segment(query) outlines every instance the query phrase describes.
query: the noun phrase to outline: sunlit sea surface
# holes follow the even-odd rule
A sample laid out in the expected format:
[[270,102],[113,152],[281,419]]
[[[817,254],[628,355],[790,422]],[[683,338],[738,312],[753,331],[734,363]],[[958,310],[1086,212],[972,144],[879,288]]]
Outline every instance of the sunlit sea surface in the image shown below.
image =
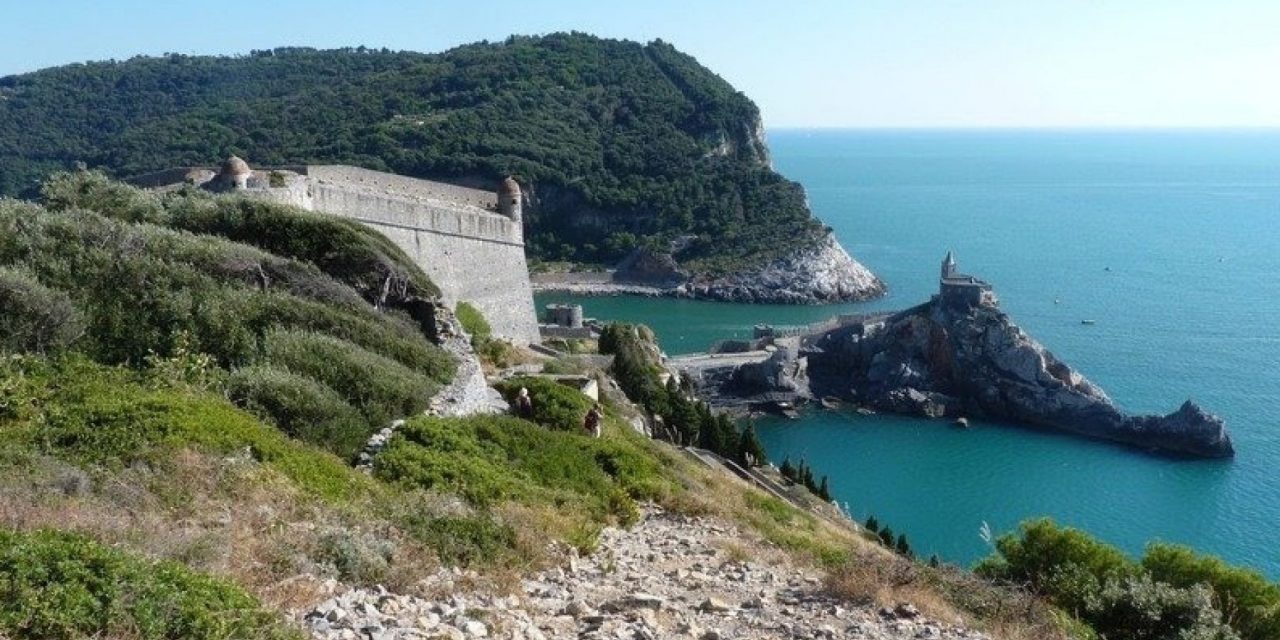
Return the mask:
[[717,339],[748,335],[754,323],[798,324],[853,310],[901,308],[926,299],[935,289],[939,261],[948,249],[954,250],[962,270],[991,280],[1005,310],[1036,339],[1105,389],[1124,410],[1168,413],[1189,397],[1226,419],[1239,454],[1232,461],[1174,461],[1109,444],[995,424],[978,423],[966,431],[924,419],[811,411],[798,421],[765,420],[759,426],[773,461],[805,459],[821,474],[829,475],[835,496],[861,520],[870,514],[908,536],[918,553],[967,564],[990,551],[978,532],[984,521],[997,531],[1009,530],[1023,519],[1045,515],[1085,529],[1136,554],[1151,539],[1185,543],[1280,578],[1280,208],[1280,131],[892,132],[786,130],[769,135],[775,168],[806,187],[814,212],[834,228],[845,248],[889,283],[890,296],[870,303],[819,307],[756,306],[688,301],[539,295],[539,303],[572,300],[584,304],[589,317],[649,323],[670,355],[701,350]]

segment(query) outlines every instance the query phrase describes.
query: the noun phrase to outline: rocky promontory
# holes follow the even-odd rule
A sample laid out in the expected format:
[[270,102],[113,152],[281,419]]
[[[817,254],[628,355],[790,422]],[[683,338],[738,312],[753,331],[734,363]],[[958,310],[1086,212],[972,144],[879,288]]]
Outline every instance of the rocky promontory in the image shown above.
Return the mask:
[[645,249],[637,250],[613,270],[587,273],[531,274],[534,290],[565,292],[586,295],[639,295],[749,303],[798,304],[819,304],[867,300],[883,295],[887,290],[885,284],[866,267],[854,259],[829,233],[816,244],[800,249],[757,268],[717,276],[686,273],[670,253],[660,253]]
[[815,246],[805,248],[771,262],[758,269],[707,280],[690,282],[678,287],[678,294],[696,298],[738,302],[814,304],[865,300],[883,295],[886,290],[885,284],[866,267],[852,258],[833,236],[829,234]]
[[1024,332],[1001,309],[989,283],[958,272],[950,253],[943,264],[938,293],[928,302],[901,312],[843,316],[819,325],[771,334],[741,346],[746,352],[681,358],[674,368],[692,376],[708,400],[721,406],[746,405],[753,407],[786,406],[814,397],[844,399],[867,409],[937,418],[985,418],[1068,432],[1176,455],[1219,458],[1235,455],[1224,421],[1189,400],[1169,415],[1129,415],[1121,411],[1103,391]]
[[1167,416],[1130,416],[1119,410],[1105,392],[1032,339],[995,305],[955,306],[938,299],[873,323],[855,323],[806,339],[809,374],[817,388],[879,410],[933,417],[983,417],[1054,429],[1169,453],[1202,457],[1230,457],[1235,452],[1223,421],[1189,401]]

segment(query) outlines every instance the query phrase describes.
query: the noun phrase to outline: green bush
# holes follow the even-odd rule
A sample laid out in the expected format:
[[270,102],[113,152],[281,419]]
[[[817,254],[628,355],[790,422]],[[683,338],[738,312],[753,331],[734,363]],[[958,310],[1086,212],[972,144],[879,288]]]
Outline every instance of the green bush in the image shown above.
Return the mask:
[[360,411],[372,427],[382,428],[395,419],[414,415],[424,410],[430,398],[440,388],[437,383],[393,360],[366,350],[344,340],[321,334],[288,330],[273,330],[264,337],[264,359],[269,364],[318,381],[336,391],[346,402]]
[[126,222],[162,224],[168,221],[169,215],[164,209],[157,194],[136,188],[121,182],[114,181],[99,171],[56,172],[48,178],[41,187],[41,194],[50,211],[64,211],[78,209],[92,209]]
[[328,275],[356,290],[369,302],[382,303],[386,298],[439,297],[440,290],[401,249],[380,233],[356,221],[249,198],[212,198],[184,194],[170,197],[165,203],[170,213],[167,225],[195,233],[220,236],[238,242],[250,244],[273,254],[313,264]]
[[1280,613],[1280,586],[1271,584],[1255,572],[1227,565],[1217,558],[1200,555],[1182,546],[1151,544],[1141,564],[1134,563],[1119,550],[1075,529],[1059,527],[1047,519],[1023,522],[1018,533],[1005,535],[997,541],[997,554],[980,562],[976,569],[980,575],[1027,586],[1092,627],[1102,638],[1220,639],[1269,640],[1275,638]]
[[306,264],[287,260],[219,238],[196,236],[147,225],[130,225],[85,211],[50,213],[0,202],[0,264],[21,264],[45,285],[67,292],[86,317],[87,331],[81,347],[102,362],[140,364],[149,354],[170,355],[176,336],[184,331],[193,337],[197,351],[213,355],[223,367],[240,366],[251,363],[261,336],[273,327],[282,326],[329,332],[401,362],[439,381],[451,378],[454,363],[440,348],[429,343],[419,329],[399,316],[379,312],[348,287]]
[[173,562],[151,562],[116,551],[77,535],[55,532],[20,533],[0,530],[0,635],[21,638],[73,639],[105,637],[125,637],[145,639],[269,639],[300,638],[302,634],[286,629],[278,619],[247,594],[232,584],[193,572]]
[[1008,582],[1028,585],[1034,590],[1047,596],[1058,606],[1077,615],[1085,610],[1090,598],[1097,594],[1108,581],[1125,579],[1137,575],[1138,567],[1118,549],[1099,541],[1082,531],[1058,526],[1050,519],[1038,519],[1022,523],[1017,534],[1012,533],[1001,536],[996,543],[997,554],[980,562],[976,569],[980,575]]
[[490,516],[470,516],[427,518],[413,518],[406,525],[411,535],[435,550],[441,561],[447,564],[467,566],[479,563],[499,563],[503,555],[511,553],[516,543],[515,531],[509,526],[496,522]]
[[471,337],[473,346],[482,344],[492,338],[492,328],[480,310],[465,301],[459,301],[456,307],[456,315],[462,327]]
[[332,454],[293,440],[234,406],[223,397],[185,387],[154,388],[144,384],[137,372],[95,364],[76,356],[54,361],[32,357],[12,357],[0,360],[0,441],[82,464],[122,467],[137,461],[161,463],[172,450],[188,447],[222,455],[248,450],[255,459],[291,479],[302,491],[335,501],[370,492],[373,483]]
[[363,416],[332,389],[312,379],[270,367],[256,366],[235,370],[228,379],[227,390],[229,398],[239,406],[273,423],[291,437],[310,443],[344,458],[350,458],[359,453],[371,432],[370,426]]
[[530,376],[518,376],[498,382],[495,387],[513,407],[520,388],[527,388],[533,405],[533,422],[550,429],[575,433],[583,433],[583,424],[586,415],[593,405],[592,401],[577,390],[550,379]]
[[63,350],[83,334],[84,319],[66,294],[46,287],[27,272],[0,267],[0,347],[0,351],[44,353]]
[[1154,581],[1147,574],[1119,579],[1110,579],[1096,595],[1088,601],[1082,616],[1105,639],[1144,640],[1237,640],[1241,637],[1220,621],[1220,614],[1212,602],[1212,591],[1203,585],[1180,588]]
[[544,430],[526,421],[508,417],[479,417],[460,419],[421,417],[409,421],[374,462],[377,477],[426,489],[457,492],[479,506],[507,501],[575,506],[597,521],[611,515],[627,522],[636,516],[633,498],[653,499],[671,488],[657,459],[622,433],[600,439],[588,438],[570,433]]
[[1224,616],[1245,640],[1260,640],[1280,638],[1280,585],[1269,582],[1257,572],[1243,568],[1230,566],[1218,558],[1197,553],[1193,550],[1183,546],[1165,544],[1152,544],[1147,549],[1141,563],[1154,579],[1179,587],[1206,585],[1212,589],[1215,599]]

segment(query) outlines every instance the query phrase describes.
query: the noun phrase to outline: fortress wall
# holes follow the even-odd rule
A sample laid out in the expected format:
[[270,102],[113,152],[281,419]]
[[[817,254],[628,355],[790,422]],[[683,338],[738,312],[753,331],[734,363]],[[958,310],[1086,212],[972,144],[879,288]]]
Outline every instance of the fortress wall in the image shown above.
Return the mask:
[[[408,254],[441,289],[445,303],[451,306],[466,300],[482,311],[496,335],[520,343],[538,343],[539,336],[520,223],[496,213],[497,193],[408,178],[346,166],[291,166],[276,168],[298,174],[286,175],[283,187],[251,187],[243,192],[247,195],[356,220],[378,230]],[[183,183],[188,167],[139,176],[130,181],[141,186],[160,188]]]
[[403,195],[413,198],[441,200],[467,204],[486,209],[497,209],[497,198],[495,192],[469,188],[445,183],[419,179],[343,165],[308,165],[304,173],[315,180]]
[[391,225],[434,230],[441,234],[451,234],[515,244],[523,247],[522,230],[517,223],[509,218],[472,207],[456,206],[437,201],[427,202],[375,192],[350,189],[344,185],[313,182],[310,187],[311,208],[358,219],[371,224]]
[[358,220],[378,230],[403,249],[441,289],[445,302],[451,306],[460,301],[469,301],[484,314],[496,335],[524,344],[539,342],[539,337],[532,293],[519,225],[508,218],[469,207],[452,207],[346,188],[342,185],[313,182],[310,186],[310,209]]

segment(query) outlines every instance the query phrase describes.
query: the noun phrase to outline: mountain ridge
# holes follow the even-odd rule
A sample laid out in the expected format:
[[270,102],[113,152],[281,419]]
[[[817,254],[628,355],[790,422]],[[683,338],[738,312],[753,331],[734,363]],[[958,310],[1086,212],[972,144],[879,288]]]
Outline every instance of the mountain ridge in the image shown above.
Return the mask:
[[[31,196],[43,175],[82,163],[120,177],[173,167],[211,164],[235,154],[262,166],[296,163],[343,163],[406,175],[467,182],[492,181],[512,174],[526,186],[529,258],[611,266],[639,247],[663,250],[678,238],[689,238],[675,258],[703,280],[752,271],[830,238],[830,231],[810,213],[802,187],[771,169],[758,108],[743,94],[689,56],[660,39],[646,44],[569,32],[536,37],[514,36],[500,43],[475,43],[431,54],[357,48],[322,50],[295,47],[256,51],[237,57],[172,55],[70,65],[0,79],[0,194]],[[850,298],[874,296],[879,290],[858,292]]]

